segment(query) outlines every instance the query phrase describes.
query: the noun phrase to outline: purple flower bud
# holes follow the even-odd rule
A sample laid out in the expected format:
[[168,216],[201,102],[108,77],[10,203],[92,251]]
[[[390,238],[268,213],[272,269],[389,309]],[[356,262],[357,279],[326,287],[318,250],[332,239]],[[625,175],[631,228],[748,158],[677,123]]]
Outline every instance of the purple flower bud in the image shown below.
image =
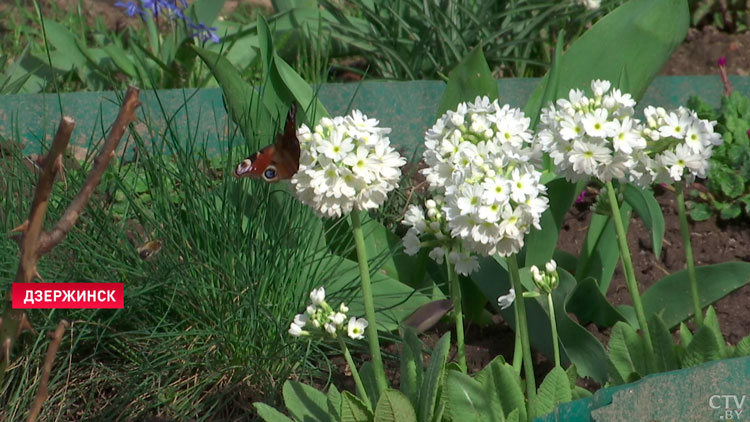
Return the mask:
[[583,190],[577,197],[575,201],[576,204],[581,203],[585,200],[586,194],[586,190]]
[[721,56],[718,60],[717,62],[719,67],[726,67],[727,63],[727,60],[725,56]]

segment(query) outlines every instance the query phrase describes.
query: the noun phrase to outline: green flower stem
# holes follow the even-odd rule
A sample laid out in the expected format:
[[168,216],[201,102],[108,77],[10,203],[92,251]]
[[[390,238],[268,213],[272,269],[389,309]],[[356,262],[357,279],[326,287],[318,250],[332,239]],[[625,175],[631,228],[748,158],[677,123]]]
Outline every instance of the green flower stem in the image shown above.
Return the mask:
[[556,318],[555,314],[553,301],[551,293],[548,293],[547,296],[548,304],[549,316],[551,327],[553,347],[554,361],[556,367],[561,367],[560,353],[559,348],[558,335],[558,331],[556,323]]
[[517,330],[520,334],[523,354],[523,365],[525,373],[527,396],[527,416],[529,422],[532,420],[536,402],[536,389],[533,362],[530,346],[527,319],[523,294],[524,290],[521,283],[519,270],[515,255],[512,255],[507,258],[512,284],[516,297],[514,304],[518,309]]
[[463,373],[467,373],[467,367],[465,349],[465,342],[463,322],[462,298],[459,279],[454,267],[451,266],[451,265],[447,255],[445,259],[450,285],[451,296],[454,304],[456,331],[456,337],[458,360],[459,367]]
[[342,335],[340,333],[337,337],[338,342],[350,369],[355,383],[357,393],[360,399],[365,403],[371,408],[373,407],[368,397],[364,388],[364,385],[347,346]]
[[[515,331],[515,339],[513,361],[513,367],[516,373],[516,374],[520,376],[522,365],[523,352],[521,336],[518,326],[519,317],[518,306],[513,305],[516,326]],[[515,300],[519,300],[517,296]]]
[[620,209],[615,190],[611,182],[606,182],[606,186],[609,200],[612,212],[612,217],[615,224],[622,265],[626,276],[626,283],[632,298],[636,315],[643,337],[646,348],[647,360],[646,362],[649,373],[656,370],[655,357],[654,350],[646,318],[641,299],[629,249],[623,223],[621,217]]
[[356,209],[350,213],[352,226],[353,235],[357,252],[357,256],[360,269],[362,293],[365,311],[365,317],[368,321],[367,334],[373,369],[376,382],[379,394],[388,388],[380,348],[372,289],[366,248],[359,213]]
[[698,284],[695,272],[694,260],[686,211],[683,184],[680,182],[676,184],[676,190],[678,210],[683,245],[684,247],[690,285],[696,321],[699,327],[703,325],[703,318],[698,289]]

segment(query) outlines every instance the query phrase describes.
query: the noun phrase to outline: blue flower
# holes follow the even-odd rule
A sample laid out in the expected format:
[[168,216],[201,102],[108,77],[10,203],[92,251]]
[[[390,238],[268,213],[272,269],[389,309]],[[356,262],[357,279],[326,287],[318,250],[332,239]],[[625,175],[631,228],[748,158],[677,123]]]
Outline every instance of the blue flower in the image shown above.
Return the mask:
[[189,23],[189,26],[197,31],[191,35],[191,37],[198,38],[204,43],[210,40],[211,42],[216,43],[222,42],[216,32],[218,30],[217,27],[208,27],[203,23]]
[[116,7],[120,7],[125,8],[125,11],[128,16],[131,17],[135,16],[137,14],[143,16],[143,10],[139,7],[137,3],[133,1],[129,1],[125,3],[120,1],[119,1],[114,4]]

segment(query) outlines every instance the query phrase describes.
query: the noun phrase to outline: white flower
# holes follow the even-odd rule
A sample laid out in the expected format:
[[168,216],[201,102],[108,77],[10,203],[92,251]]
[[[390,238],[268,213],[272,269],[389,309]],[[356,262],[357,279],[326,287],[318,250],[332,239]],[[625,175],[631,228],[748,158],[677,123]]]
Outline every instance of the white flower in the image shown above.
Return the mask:
[[555,260],[553,259],[551,260],[545,264],[545,268],[548,273],[552,273],[556,271],[557,267],[557,264]]
[[309,319],[309,316],[306,314],[297,314],[294,319],[293,324],[294,324],[300,327],[304,327]]
[[412,256],[417,254],[421,248],[421,242],[417,234],[417,230],[411,227],[407,232],[403,239],[404,251],[406,254]]
[[399,169],[406,161],[391,147],[387,135],[391,129],[378,127],[378,120],[369,119],[360,112],[355,110],[347,117],[323,118],[312,130],[304,125],[297,131],[300,142],[300,168],[290,181],[295,187],[298,199],[323,216],[338,217],[353,211],[377,208],[385,201],[387,194],[397,186],[401,173]]
[[304,335],[306,333],[302,328],[302,327],[298,325],[293,322],[292,324],[291,322],[288,332],[291,335],[297,337]]
[[454,265],[455,271],[459,274],[467,276],[471,273],[479,269],[479,265],[478,261],[475,256],[470,255],[467,251],[458,252],[453,251],[449,254],[449,258]]
[[577,4],[584,6],[586,9],[591,10],[595,10],[599,8],[601,4],[601,0],[577,0]]
[[723,140],[720,134],[714,132],[715,122],[700,119],[695,112],[683,107],[671,111],[650,106],[644,109],[647,125],[643,130],[643,136],[648,143],[644,153],[636,156],[636,165],[630,179],[641,186],[647,186],[653,183],[672,183],[683,180],[691,181],[696,177],[705,177],[709,167],[709,162],[714,146],[721,144]]
[[326,332],[332,335],[335,335],[337,331],[337,325],[329,322],[324,324],[324,328]]
[[349,310],[348,306],[346,304],[342,302],[340,305],[339,309],[339,313],[340,312],[345,314],[350,311]]
[[329,319],[331,323],[335,324],[337,326],[341,325],[346,320],[346,316],[345,314],[340,312],[337,312],[329,316]]
[[508,294],[498,297],[498,304],[501,310],[503,310],[509,308],[513,303],[515,299],[515,290],[511,287]]
[[614,178],[623,182],[637,164],[633,157],[646,148],[646,141],[642,138],[642,123],[632,117],[635,103],[630,96],[612,88],[609,81],[595,80],[590,83],[595,97],[589,98],[580,90],[571,90],[569,100],[561,99],[542,110],[542,117],[536,139],[541,148],[550,155],[557,169],[557,173],[572,181],[595,177],[606,183]]
[[355,340],[359,340],[364,338],[365,330],[368,326],[368,321],[363,318],[350,317],[348,325],[348,336]]
[[313,304],[318,306],[322,304],[325,299],[325,291],[324,287],[320,287],[312,290],[310,294],[310,298]]

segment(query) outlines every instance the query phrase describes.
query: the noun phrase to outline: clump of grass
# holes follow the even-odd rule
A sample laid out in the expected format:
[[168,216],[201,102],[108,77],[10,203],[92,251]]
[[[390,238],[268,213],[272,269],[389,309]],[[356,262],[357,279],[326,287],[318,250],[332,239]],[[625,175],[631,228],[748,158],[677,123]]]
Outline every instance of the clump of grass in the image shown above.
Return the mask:
[[[51,396],[41,415],[43,420],[139,420],[157,415],[182,420],[225,420],[248,416],[251,401],[274,402],[283,378],[312,376],[320,372],[308,362],[324,357],[318,349],[287,340],[289,317],[299,311],[306,293],[332,270],[318,264],[324,248],[321,222],[281,186],[223,177],[249,150],[234,146],[236,139],[228,137],[229,153],[220,159],[210,159],[197,138],[179,139],[168,129],[155,144],[135,136],[136,160],[113,167],[76,227],[39,268],[46,281],[80,281],[121,282],[125,283],[125,310],[62,310],[30,312],[30,318],[41,334],[50,329],[62,317],[72,322],[71,335],[62,345],[50,386]],[[28,409],[44,338],[25,335],[0,394],[7,406],[0,410],[0,420],[15,420]],[[0,228],[4,233],[18,223],[34,179],[17,153],[3,170]],[[81,183],[88,163],[82,164],[81,172],[69,167],[65,184],[57,182],[47,218],[55,219]],[[9,277],[16,254],[10,241],[0,242],[0,271]],[[148,240],[158,240],[164,246],[148,260],[141,259],[137,247]],[[146,180],[146,192],[137,181]]]

